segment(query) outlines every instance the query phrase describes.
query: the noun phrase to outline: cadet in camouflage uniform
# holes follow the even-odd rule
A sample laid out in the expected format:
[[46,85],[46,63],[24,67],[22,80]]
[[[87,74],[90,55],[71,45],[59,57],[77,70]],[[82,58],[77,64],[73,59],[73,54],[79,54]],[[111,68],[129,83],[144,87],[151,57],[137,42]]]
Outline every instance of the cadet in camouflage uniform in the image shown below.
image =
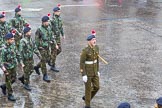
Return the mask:
[[39,69],[40,68],[41,68],[43,75],[43,80],[49,82],[50,82],[50,78],[49,80],[47,73],[46,62],[48,62],[50,59],[50,46],[52,43],[55,44],[55,40],[53,36],[53,34],[51,30],[51,27],[49,25],[49,18],[48,16],[44,16],[43,18],[42,16],[42,24],[37,30],[35,34],[35,41],[38,49],[42,57],[42,59],[34,68],[36,72],[36,73],[40,74]]
[[10,20],[10,25],[11,23],[12,28],[16,29],[17,33],[16,31],[15,37],[15,40],[16,48],[19,48],[20,41],[22,37],[23,28],[24,28],[27,23],[25,19],[21,16],[21,6],[19,5],[15,10],[15,17],[14,18]]
[[2,48],[4,44],[5,40],[4,39],[5,35],[11,31],[11,27],[7,21],[6,23],[5,14],[3,11],[1,15],[0,13],[0,48]]
[[23,64],[21,58],[21,57],[16,48],[14,42],[14,37],[12,33],[8,33],[8,35],[7,33],[5,37],[6,41],[5,47],[6,48],[2,49],[2,55],[1,60],[2,58],[1,62],[2,60],[2,66],[5,67],[7,73],[5,77],[6,77],[5,82],[7,83],[0,86],[2,89],[3,94],[6,95],[6,89],[7,87],[8,95],[8,99],[12,101],[15,101],[16,100],[13,95],[13,93],[12,86],[11,86],[16,80],[16,73],[17,61],[21,61],[20,62],[23,68]]
[[99,75],[100,77],[99,68],[99,59],[98,61],[99,48],[96,44],[96,39],[94,35],[90,35],[87,37],[88,45],[88,46],[83,49],[80,57],[80,71],[82,75],[84,83],[85,83],[85,96],[82,97],[83,100],[85,100],[85,104],[86,104],[85,108],[90,108],[90,102],[91,100],[95,95],[99,89]]
[[52,30],[55,36],[55,39],[58,46],[58,48],[57,50],[55,46],[52,46],[51,49],[51,63],[50,61],[51,65],[50,63],[51,67],[51,71],[52,70],[56,72],[60,72],[59,71],[56,67],[55,63],[56,59],[56,56],[61,53],[62,49],[61,48],[61,39],[60,35],[62,35],[63,38],[65,38],[63,29],[63,25],[62,20],[60,16],[60,12],[61,14],[60,9],[59,7],[55,7],[53,10],[54,14],[53,12],[53,17],[50,22],[51,22]]
[[159,97],[156,101],[156,103],[154,107],[155,108],[162,108],[162,97]]
[[27,27],[25,27],[23,31],[24,33],[24,39],[23,37],[20,41],[20,45],[19,50],[22,57],[23,62],[25,66],[24,65],[23,71],[24,69],[24,75],[21,76],[23,77],[17,78],[24,84],[24,88],[27,90],[31,91],[31,87],[29,86],[30,80],[29,82],[30,76],[33,72],[34,68],[34,61],[33,56],[34,52],[41,60],[41,56],[34,42],[31,37],[31,29],[28,24]]

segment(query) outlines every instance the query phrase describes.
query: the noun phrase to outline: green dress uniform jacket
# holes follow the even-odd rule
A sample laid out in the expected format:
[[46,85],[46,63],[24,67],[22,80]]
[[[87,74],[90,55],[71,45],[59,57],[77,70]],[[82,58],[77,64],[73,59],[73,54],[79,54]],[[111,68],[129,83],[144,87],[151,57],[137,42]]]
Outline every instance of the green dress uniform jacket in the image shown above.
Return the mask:
[[88,45],[87,47],[83,49],[80,57],[80,71],[84,77],[84,75],[86,75],[92,77],[98,75],[98,73],[97,73],[99,70],[99,62],[98,58],[99,60],[98,56],[99,52],[99,47],[97,45],[92,48]]

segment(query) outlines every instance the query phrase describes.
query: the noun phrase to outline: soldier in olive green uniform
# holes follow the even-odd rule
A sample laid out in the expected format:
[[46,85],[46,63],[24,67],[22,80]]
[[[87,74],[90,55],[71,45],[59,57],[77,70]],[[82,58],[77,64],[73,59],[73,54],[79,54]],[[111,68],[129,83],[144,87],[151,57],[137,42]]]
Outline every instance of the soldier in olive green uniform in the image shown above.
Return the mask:
[[34,67],[34,68],[36,72],[36,73],[40,74],[39,69],[40,68],[41,68],[43,75],[43,80],[49,82],[50,82],[50,78],[49,80],[47,73],[46,62],[48,62],[50,59],[50,46],[51,44],[55,44],[56,43],[52,32],[51,29],[51,27],[49,25],[49,18],[48,16],[44,16],[42,19],[42,24],[37,30],[35,34],[35,41],[38,49],[42,57],[41,63],[40,61],[37,65],[37,66]]
[[4,39],[5,35],[11,31],[11,27],[7,21],[6,23],[5,14],[3,11],[1,15],[0,13],[0,48],[2,48],[3,44],[4,46],[5,40]]
[[99,48],[96,44],[96,39],[94,35],[90,35],[88,37],[87,36],[88,46],[82,50],[82,52],[80,58],[80,71],[82,75],[84,83],[85,83],[85,96],[82,97],[83,100],[85,100],[85,104],[86,104],[85,108],[90,108],[90,102],[91,100],[95,95],[99,89],[99,75],[100,77],[99,68],[99,59],[98,61]]
[[34,42],[31,37],[31,29],[28,24],[27,27],[25,27],[23,31],[24,33],[24,39],[23,37],[20,41],[20,45],[19,50],[22,57],[23,62],[25,66],[24,65],[23,71],[24,69],[24,75],[21,75],[23,76],[18,79],[24,84],[24,88],[27,90],[31,91],[31,87],[29,86],[30,80],[29,82],[30,76],[33,72],[34,68],[34,61],[33,56],[34,52],[41,60],[41,56]]
[[154,107],[155,108],[162,108],[162,97],[159,97],[156,101],[156,103]]
[[19,5],[15,10],[15,17],[14,18],[10,20],[10,23],[12,27],[13,28],[17,31],[15,35],[15,41],[16,47],[18,50],[20,42],[20,41],[22,37],[22,35],[23,29],[27,23],[25,19],[21,16],[21,6]]
[[2,58],[1,58],[2,60],[1,61],[4,68],[5,66],[6,71],[7,69],[8,74],[6,74],[6,78],[5,80],[6,84],[1,85],[2,91],[5,96],[6,94],[6,89],[7,87],[8,95],[8,99],[12,101],[15,101],[16,100],[13,95],[13,93],[12,86],[11,86],[16,80],[16,73],[17,61],[21,61],[20,62],[23,68],[23,64],[21,58],[21,57],[16,48],[14,42],[14,37],[12,33],[8,33],[8,35],[7,33],[5,37],[6,41],[5,47],[6,48],[2,49]]
[[51,67],[51,71],[52,70],[56,72],[60,72],[59,71],[56,67],[55,63],[56,59],[56,56],[61,53],[62,49],[61,48],[61,36],[60,36],[61,34],[63,38],[65,38],[63,29],[63,25],[62,20],[60,16],[60,12],[61,14],[60,9],[59,7],[55,7],[53,10],[54,14],[53,12],[53,16],[51,20],[50,20],[52,28],[53,34],[54,32],[56,42],[58,46],[58,48],[57,50],[55,46],[51,46],[51,63],[50,61],[51,65],[50,63]]

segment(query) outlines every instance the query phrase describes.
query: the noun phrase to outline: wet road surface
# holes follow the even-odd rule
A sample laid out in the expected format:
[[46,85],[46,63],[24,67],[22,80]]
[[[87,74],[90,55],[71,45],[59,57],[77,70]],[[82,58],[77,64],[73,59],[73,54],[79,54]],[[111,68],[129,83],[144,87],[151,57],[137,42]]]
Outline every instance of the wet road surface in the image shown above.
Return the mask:
[[[79,71],[79,59],[82,48],[86,46],[86,36],[90,33],[92,29],[95,29],[97,33],[97,42],[100,47],[100,55],[110,63],[106,65],[100,61],[100,67],[101,77],[100,84],[101,86],[99,91],[91,103],[92,108],[116,108],[118,104],[122,101],[130,102],[132,108],[153,108],[156,99],[162,95],[162,76],[161,72],[162,68],[162,34],[161,30],[162,26],[162,19],[161,21],[162,13],[161,9],[162,7],[162,2],[159,0],[123,0],[120,4],[114,0],[45,0],[6,0],[4,1],[0,0],[2,5],[0,10],[13,10],[18,4],[22,4],[23,9],[23,15],[25,18],[31,25],[34,38],[34,33],[41,23],[41,17],[52,12],[53,7],[59,3],[62,4],[62,18],[64,22],[64,27],[66,38],[62,43],[63,50],[57,59],[57,65],[60,69],[60,73],[54,73],[48,68],[49,75],[52,79],[51,83],[43,82],[42,75],[39,76],[35,73],[32,74],[31,79],[32,92],[28,92],[23,89],[23,85],[18,80],[14,85],[14,93],[17,99],[16,103],[9,102],[5,96],[0,91],[0,107],[5,108],[83,108],[84,104],[81,98],[84,93],[84,86],[81,75]],[[14,16],[14,12],[9,11],[7,14],[7,19],[8,19]],[[1,83],[4,83],[4,77],[1,76]],[[28,9],[26,8],[39,9],[39,11]],[[35,55],[35,63],[39,61]],[[22,73],[18,71],[18,76],[22,75]]]

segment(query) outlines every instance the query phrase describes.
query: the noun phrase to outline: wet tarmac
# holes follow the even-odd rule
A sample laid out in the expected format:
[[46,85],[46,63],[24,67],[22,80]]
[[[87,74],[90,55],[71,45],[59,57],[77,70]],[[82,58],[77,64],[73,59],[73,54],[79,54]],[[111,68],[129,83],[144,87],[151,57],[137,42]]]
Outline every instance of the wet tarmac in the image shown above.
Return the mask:
[[[91,103],[91,108],[116,108],[119,103],[125,101],[130,102],[132,108],[153,108],[156,98],[162,96],[162,76],[161,72],[162,68],[162,34],[161,30],[162,26],[162,19],[161,21],[162,13],[162,4],[161,0],[122,0],[119,2],[116,0],[43,0],[0,0],[1,7],[0,11],[7,10],[7,20],[14,16],[14,12],[10,12],[19,4],[22,4],[23,15],[27,21],[31,24],[34,39],[35,30],[41,25],[41,17],[52,12],[53,7],[60,3],[62,6],[62,13],[61,15],[64,22],[64,27],[66,38],[62,43],[63,50],[57,59],[57,65],[60,69],[59,73],[51,72],[48,66],[48,71],[49,75],[52,79],[52,83],[47,83],[42,80],[42,75],[39,76],[35,73],[32,74],[31,79],[32,92],[29,92],[24,89],[22,84],[18,81],[13,85],[14,89],[14,93],[17,99],[16,103],[8,101],[6,96],[4,96],[0,91],[0,108],[84,108],[84,103],[81,98],[84,94],[84,86],[80,72],[79,66],[80,52],[87,45],[86,36],[90,33],[92,29],[95,29],[97,33],[97,42],[100,48],[100,55],[110,63],[106,65],[100,61],[100,70],[101,74],[100,85],[100,90]],[[4,83],[4,77],[1,75],[1,83]],[[35,63],[39,61],[35,55]],[[22,72],[18,72],[18,76],[22,75]]]

